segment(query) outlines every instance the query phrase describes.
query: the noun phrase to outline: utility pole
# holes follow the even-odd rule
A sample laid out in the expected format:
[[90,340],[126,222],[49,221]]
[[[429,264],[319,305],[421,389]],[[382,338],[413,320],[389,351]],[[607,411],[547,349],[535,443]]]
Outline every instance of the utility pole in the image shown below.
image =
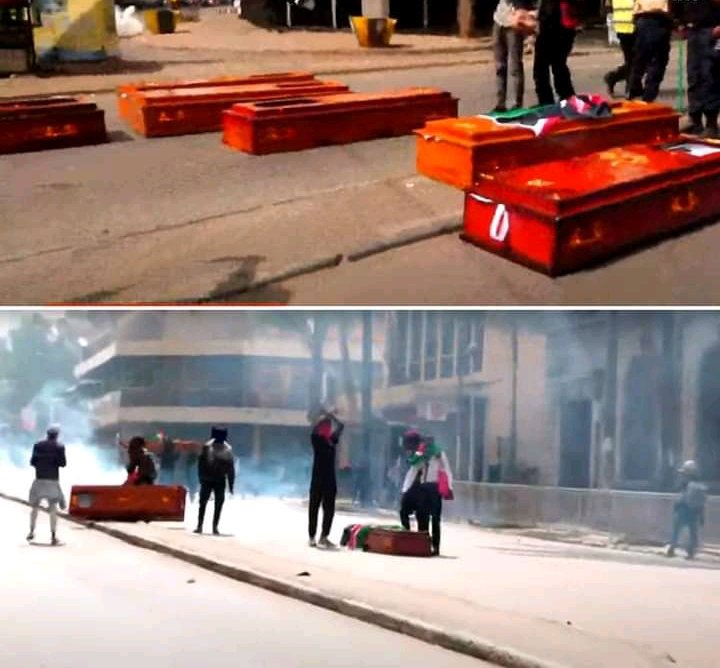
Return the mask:
[[474,0],[458,0],[457,22],[459,29],[459,36],[463,38],[471,38],[474,34],[474,25],[475,21],[474,10]]
[[367,467],[367,488],[366,493],[368,497],[373,482],[370,472],[372,468],[371,449],[372,431],[372,415],[373,363],[373,339],[372,322],[373,312],[364,310],[362,315],[363,329],[362,354],[362,402],[363,444],[364,462]]

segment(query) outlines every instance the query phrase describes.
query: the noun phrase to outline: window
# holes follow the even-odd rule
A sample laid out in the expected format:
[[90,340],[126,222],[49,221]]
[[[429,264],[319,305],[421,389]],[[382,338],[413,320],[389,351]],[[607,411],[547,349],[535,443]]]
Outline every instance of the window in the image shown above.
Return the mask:
[[422,312],[411,312],[409,320],[410,336],[410,353],[409,376],[409,381],[417,381],[421,379],[422,342],[423,332]]
[[427,312],[425,319],[425,351],[424,374],[424,379],[429,380],[437,379],[438,343],[438,331],[439,319],[437,313]]
[[121,374],[123,388],[129,389],[153,387],[155,379],[156,360],[139,358],[140,359],[125,359]]
[[454,353],[455,347],[455,343],[456,319],[454,314],[441,314],[441,364],[440,373],[441,377],[446,378],[452,377],[455,373],[455,357]]
[[470,315],[464,315],[459,319],[458,326],[458,344],[457,348],[458,362],[458,374],[465,375],[480,371],[482,367],[484,340],[484,316],[475,314]]
[[391,352],[390,371],[390,381],[391,385],[400,385],[407,382],[407,372],[408,356],[409,312],[402,311],[397,313]]

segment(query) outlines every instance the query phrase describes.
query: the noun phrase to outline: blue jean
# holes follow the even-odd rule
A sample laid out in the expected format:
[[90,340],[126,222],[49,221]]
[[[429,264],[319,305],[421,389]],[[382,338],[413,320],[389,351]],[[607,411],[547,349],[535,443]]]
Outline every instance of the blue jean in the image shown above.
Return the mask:
[[695,509],[689,507],[683,503],[677,503],[674,509],[674,513],[671,545],[671,549],[676,549],[679,544],[679,539],[683,528],[687,527],[688,531],[688,537],[687,552],[689,556],[694,556],[697,550],[699,542],[699,528],[701,512]]

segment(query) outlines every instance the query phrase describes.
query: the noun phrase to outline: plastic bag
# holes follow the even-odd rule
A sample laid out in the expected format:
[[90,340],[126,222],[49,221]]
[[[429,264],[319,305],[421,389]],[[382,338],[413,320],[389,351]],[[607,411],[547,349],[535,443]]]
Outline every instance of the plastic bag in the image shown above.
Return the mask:
[[136,10],[134,6],[130,6],[122,10],[118,7],[115,7],[116,32],[119,37],[133,37],[144,33],[144,25],[139,19],[134,16]]

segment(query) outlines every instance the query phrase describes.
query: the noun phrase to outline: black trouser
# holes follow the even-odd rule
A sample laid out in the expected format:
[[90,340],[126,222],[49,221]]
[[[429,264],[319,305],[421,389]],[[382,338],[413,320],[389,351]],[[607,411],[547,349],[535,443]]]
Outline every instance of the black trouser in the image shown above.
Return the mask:
[[607,73],[607,77],[609,81],[613,86],[622,81],[629,82],[631,69],[634,55],[635,33],[618,34],[618,37],[623,56],[623,64]]
[[669,60],[671,47],[672,23],[664,16],[652,16],[644,15],[637,18],[636,23],[636,38],[629,85],[629,97],[633,99],[641,97],[645,102],[654,102],[658,97],[661,85],[665,75]]
[[720,54],[714,51],[715,41],[712,36],[712,28],[692,28],[688,34],[687,59],[688,113],[694,121],[701,122],[703,114],[717,117],[717,113],[720,108]]
[[323,517],[321,537],[326,538],[329,536],[331,530],[334,517],[337,488],[335,483],[326,483],[313,481],[310,488],[309,511],[309,518],[308,531],[310,538],[315,538],[317,531],[318,517],[321,504],[323,512]]
[[441,531],[442,498],[437,483],[424,483],[420,485],[419,496],[419,508],[417,513],[418,525],[418,531],[428,531],[430,523],[432,528],[431,534],[433,550],[439,554]]
[[539,105],[551,105],[556,102],[551,83],[551,72],[555,90],[560,100],[565,100],[575,95],[571,74],[567,62],[569,56],[572,51],[576,32],[566,28],[556,21],[548,21],[540,24],[539,32],[535,44],[535,52],[533,69],[534,81]]
[[400,510],[400,517],[401,523],[405,530],[411,530],[410,518],[414,513],[417,517],[420,511],[421,495],[420,488],[420,484],[415,484],[402,494]]
[[204,521],[206,508],[211,495],[213,495],[214,504],[213,523],[213,529],[217,531],[225,498],[225,480],[221,482],[201,482],[200,485],[198,528],[202,528]]

